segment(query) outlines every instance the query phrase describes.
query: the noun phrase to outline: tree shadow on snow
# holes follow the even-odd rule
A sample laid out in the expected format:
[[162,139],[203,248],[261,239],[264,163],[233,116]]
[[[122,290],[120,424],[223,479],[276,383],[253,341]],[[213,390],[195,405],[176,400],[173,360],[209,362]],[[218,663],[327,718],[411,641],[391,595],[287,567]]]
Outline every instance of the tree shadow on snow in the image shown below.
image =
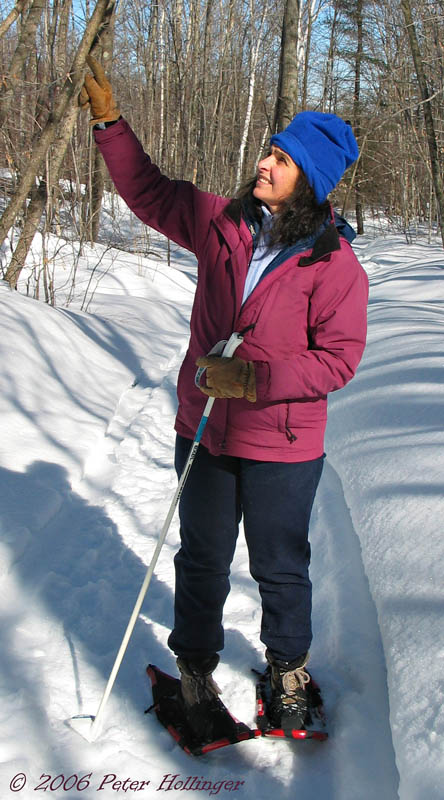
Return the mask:
[[[33,462],[25,473],[0,468],[0,547],[7,555],[7,563],[0,571],[0,581],[6,570],[17,581],[19,602],[12,606],[7,597],[0,618],[3,645],[0,662],[7,697],[18,692],[24,697],[29,738],[45,743],[50,751],[45,767],[50,773],[60,743],[53,717],[58,715],[95,714],[148,567],[124,543],[115,524],[101,507],[90,505],[70,488],[67,471],[57,463]],[[112,697],[137,710],[142,721],[145,708],[152,702],[146,670],[149,661],[175,674],[175,658],[165,644],[173,620],[173,590],[154,574],[114,686]],[[61,643],[59,657],[63,666],[57,678],[57,664],[48,663],[48,656],[33,662],[29,651],[22,650],[20,635],[14,643],[15,627],[32,629],[32,622],[27,615],[35,606],[44,617],[44,637],[53,636]],[[256,763],[261,764],[252,742],[218,752],[198,762],[207,775],[218,775],[223,770],[246,777],[247,788]],[[239,631],[228,630],[225,657],[237,669],[257,666],[257,652]],[[292,797],[292,788],[281,784],[275,775],[260,773],[261,797],[278,788],[283,800]],[[171,739],[164,733],[169,751],[181,769],[191,771],[190,759],[178,748],[171,749]],[[64,707],[48,714],[49,688],[63,697]],[[101,676],[100,695],[88,682],[91,668]],[[110,718],[111,700],[104,717],[105,729],[117,721]],[[29,642],[33,647],[39,640],[39,631],[31,630]],[[63,769],[75,772],[78,764],[67,765],[65,752]],[[147,721],[147,740],[149,727],[158,726],[154,718]],[[54,763],[53,772],[60,769],[60,763]],[[48,681],[45,671],[51,674]]]
[[[76,693],[72,699],[72,713],[95,713],[96,708],[84,708],[80,662],[86,661],[107,679],[146,572],[146,565],[125,545],[114,523],[102,508],[91,505],[71,490],[65,469],[55,464],[34,462],[25,474],[0,468],[0,543],[6,543],[10,571],[21,581],[21,601],[23,615],[30,600],[43,605],[57,630],[62,625],[76,683]],[[172,668],[173,658],[148,624],[139,618],[116,682],[115,691],[123,693],[142,714],[148,703],[150,694],[145,669],[149,661],[157,662],[164,668]],[[172,591],[154,576],[142,610],[146,617],[162,626],[170,627],[172,619]],[[4,648],[0,659],[4,665],[7,654]],[[10,668],[9,672],[20,676],[20,670]],[[38,683],[32,689],[35,696]]]

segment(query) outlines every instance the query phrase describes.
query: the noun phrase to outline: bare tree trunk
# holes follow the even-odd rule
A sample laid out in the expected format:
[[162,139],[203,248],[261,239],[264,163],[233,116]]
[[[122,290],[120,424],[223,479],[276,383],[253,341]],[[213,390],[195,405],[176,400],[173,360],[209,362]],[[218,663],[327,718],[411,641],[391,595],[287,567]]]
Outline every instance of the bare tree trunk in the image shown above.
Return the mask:
[[[52,175],[53,181],[57,177],[78,112],[77,103],[78,94],[83,83],[85,59],[90,49],[104,19],[109,0],[98,0],[92,16],[86,27],[83,37],[76,54],[71,73],[67,79],[62,90],[55,109],[36,144],[26,172],[20,179],[15,193],[0,220],[0,241],[3,242],[34,184],[39,171],[50,147],[54,142]],[[12,287],[16,287],[19,274],[23,264],[19,264],[15,261],[7,270],[5,277]]]
[[322,107],[322,111],[330,113],[332,108],[333,100],[333,74],[334,58],[336,46],[337,25],[339,15],[337,2],[334,2],[333,17],[331,25],[329,45],[327,60],[325,67],[323,85]]
[[[107,172],[104,160],[98,148],[94,144],[93,155],[92,180],[90,195],[89,238],[91,242],[98,242],[100,224],[100,215],[105,185],[105,180]],[[100,41],[93,54],[100,61],[107,63],[108,62],[111,67],[113,54],[114,22],[114,13],[115,4],[113,0],[109,0],[105,14],[104,23],[106,27],[100,37]]]
[[15,7],[11,11],[5,19],[0,24],[0,38],[4,36],[15,21],[18,17],[26,8],[29,4],[31,0],[17,0]]
[[[267,5],[264,5],[260,26],[254,46],[252,40],[250,44],[249,87],[248,100],[245,118],[239,153],[236,178],[235,189],[237,190],[241,183],[244,165],[244,156],[250,124],[254,97],[256,72],[264,24],[266,16],[268,10]],[[253,0],[250,0],[251,5],[250,12],[252,29],[251,38],[253,38],[254,32],[254,17],[255,13]]]
[[[59,9],[59,0],[54,0],[51,19],[50,14],[50,5],[46,7],[43,20],[44,30],[44,47],[38,77],[36,71],[37,65],[32,63],[32,80],[39,88],[35,103],[35,128],[40,131],[46,124],[51,108],[53,107],[57,84],[57,66],[54,55],[58,30]],[[30,66],[28,61],[26,79],[28,83],[31,79]],[[30,114],[29,100],[24,96],[27,106],[26,110],[29,118]],[[65,69],[62,75],[67,74]]]
[[160,106],[159,110],[160,126],[158,149],[158,160],[161,161],[164,146],[165,124],[165,83],[166,61],[165,27],[165,9],[162,4],[159,21],[160,41],[160,48],[161,50],[159,68],[160,76]]
[[67,44],[68,40],[69,18],[72,4],[72,0],[62,0],[62,4],[59,13],[58,34],[56,46],[57,53],[56,58],[57,68],[60,74],[66,74],[67,68]]
[[10,64],[8,75],[4,81],[0,89],[0,127],[3,127],[8,118],[12,100],[18,85],[18,77],[21,73],[32,47],[35,46],[35,38],[37,29],[42,15],[46,5],[47,0],[33,0],[33,1],[22,27],[18,44]]
[[305,0],[304,8],[300,10],[300,15],[298,39],[298,69],[303,66],[301,93],[301,101],[300,106],[302,110],[306,109],[308,101],[308,78],[310,69],[311,47],[312,37],[314,25],[321,11],[322,5],[321,0]]
[[181,169],[178,143],[179,137],[179,133],[182,122],[184,100],[183,96],[184,92],[182,66],[183,68],[183,54],[182,56],[183,44],[182,17],[183,13],[183,0],[175,0],[172,10],[171,31],[175,68],[173,75],[175,82],[175,87],[176,117],[173,127],[170,144],[170,148],[171,166],[176,176]]
[[282,30],[280,64],[277,99],[275,113],[274,130],[279,131],[286,127],[293,119],[298,109],[298,35],[300,11],[300,0],[286,0],[284,14]]
[[58,179],[59,174],[79,111],[77,105],[71,105],[58,128],[58,134],[53,146],[53,155],[51,159],[50,179],[42,178],[37,185],[31,190],[30,201],[27,209],[24,226],[7,271],[5,278],[13,288],[15,288],[38,225],[40,221],[51,190]]
[[210,23],[214,0],[207,0],[203,41],[203,59],[202,64],[203,68],[201,80],[200,105],[200,113],[199,130],[197,144],[197,169],[196,182],[198,186],[202,186],[204,180],[205,164],[205,152],[207,136],[207,132],[206,128],[207,124],[207,67],[206,69],[210,44]]
[[47,191],[46,182],[42,180],[39,184],[33,187],[30,194],[30,200],[23,228],[19,239],[11,258],[5,278],[9,283],[12,288],[16,288],[18,278],[23,267],[42,215],[45,205],[47,197]]
[[[214,89],[214,110],[211,116],[207,146],[206,158],[209,163],[209,167],[206,177],[206,187],[212,185],[214,173],[217,169],[217,152],[221,144],[221,134],[224,127],[220,122],[224,118],[226,105],[228,97],[226,89],[230,81],[229,73],[231,64],[230,63],[229,49],[233,34],[235,0],[228,0],[228,18],[223,33],[223,39],[218,47],[219,56],[219,69],[217,81],[217,85]],[[210,145],[211,143],[211,155],[209,157]]]
[[[363,0],[357,0],[354,14],[356,19],[357,41],[357,45],[355,63],[355,79],[353,103],[353,112],[354,132],[358,141],[361,137],[361,102],[360,98],[361,86],[361,70],[363,54]],[[364,232],[364,225],[361,184],[363,179],[362,158],[357,163],[355,178],[355,205],[357,233],[361,236]]]
[[430,92],[428,87],[415,26],[413,19],[410,0],[401,0],[401,5],[407,29],[413,60],[423,102],[424,117],[429,151],[429,155],[434,188],[435,195],[437,203],[442,242],[444,247],[444,189],[440,166],[439,153],[430,97]]
[[199,11],[198,0],[191,0],[189,27],[189,34],[188,39],[189,43],[186,66],[187,71],[190,75],[189,111],[186,120],[186,143],[185,152],[191,164],[190,176],[194,183],[196,179],[198,167],[198,158],[197,151],[194,140],[194,134],[195,128],[193,122],[197,115],[198,80],[199,80],[197,64],[194,54],[198,49],[200,33],[199,30]]

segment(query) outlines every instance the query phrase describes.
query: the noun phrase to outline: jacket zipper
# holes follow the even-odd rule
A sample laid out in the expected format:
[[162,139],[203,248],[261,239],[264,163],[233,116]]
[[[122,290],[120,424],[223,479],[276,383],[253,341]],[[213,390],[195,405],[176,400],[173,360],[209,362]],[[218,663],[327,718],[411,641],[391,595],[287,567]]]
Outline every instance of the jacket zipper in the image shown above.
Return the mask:
[[287,399],[286,411],[285,432],[288,440],[290,444],[292,444],[296,441],[298,437],[292,432],[289,426],[289,414],[290,404],[288,400]]

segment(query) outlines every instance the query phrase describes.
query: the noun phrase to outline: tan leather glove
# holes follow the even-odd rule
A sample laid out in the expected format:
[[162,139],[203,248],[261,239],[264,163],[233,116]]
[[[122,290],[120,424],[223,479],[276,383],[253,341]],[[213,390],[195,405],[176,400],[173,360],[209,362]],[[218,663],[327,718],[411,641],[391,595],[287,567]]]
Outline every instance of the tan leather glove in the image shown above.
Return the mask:
[[206,368],[206,386],[200,386],[201,391],[210,397],[223,398],[245,398],[250,402],[256,402],[256,385],[254,364],[236,357],[205,356],[198,358],[196,362],[197,366]]
[[103,67],[95,58],[89,55],[86,60],[94,75],[86,74],[84,84],[79,96],[79,103],[82,109],[86,109],[89,104],[91,113],[92,118],[90,122],[94,125],[101,122],[107,122],[116,121],[120,116],[120,112],[113,97],[111,85],[106,77]]

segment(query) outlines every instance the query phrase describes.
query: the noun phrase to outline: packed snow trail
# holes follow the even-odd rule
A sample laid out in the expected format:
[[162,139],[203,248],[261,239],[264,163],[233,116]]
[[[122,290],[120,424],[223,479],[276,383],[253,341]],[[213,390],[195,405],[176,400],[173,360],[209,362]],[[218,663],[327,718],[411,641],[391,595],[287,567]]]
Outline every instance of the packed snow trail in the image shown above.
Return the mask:
[[[358,540],[352,526],[339,479],[327,462],[319,493],[311,534],[314,552],[312,570],[316,602],[314,617],[316,636],[312,657],[312,665],[324,691],[332,739],[324,747],[311,743],[290,744],[265,742],[245,743],[241,760],[239,746],[227,756],[210,759],[205,771],[211,781],[220,779],[217,765],[228,758],[235,776],[238,769],[257,796],[265,796],[262,774],[259,786],[255,770],[278,771],[281,797],[292,796],[293,791],[314,792],[347,800],[355,797],[355,788],[359,783],[362,800],[370,800],[376,794],[384,800],[396,799],[398,782],[390,730],[385,669],[376,616],[362,564]],[[93,469],[101,448],[97,444],[87,463],[84,478],[85,487],[97,487],[106,475],[109,486],[103,492],[104,508],[117,526],[128,549],[148,563],[177,482],[172,467],[174,406],[171,399],[182,354],[170,366],[156,388],[136,385],[123,394],[103,440],[109,464],[106,468],[101,458],[97,473]],[[254,679],[250,668],[263,665],[263,648],[259,641],[260,609],[256,585],[248,574],[246,545],[241,535],[232,572],[232,592],[226,606],[225,619],[227,644],[216,676],[224,689],[224,701],[240,719],[254,725]],[[147,691],[143,668],[149,660],[175,673],[174,659],[165,644],[172,622],[173,556],[178,544],[178,524],[176,518],[156,570],[156,581],[143,606],[143,626],[125,669],[126,680],[140,682],[140,692]],[[160,731],[153,716],[146,720],[148,734],[161,737],[166,748],[171,749],[169,737]],[[322,593],[324,575],[329,575],[328,589]],[[115,444],[109,453],[109,440]],[[136,663],[140,671],[136,678]]]
[[443,497],[444,445],[443,404],[444,254],[441,245],[407,247],[398,236],[386,240],[361,237],[355,248],[370,277],[369,331],[367,348],[357,376],[345,389],[332,397],[326,443],[331,461],[342,475],[346,499],[359,535],[370,588],[376,606],[386,660],[391,711],[390,720],[400,777],[400,795],[403,800],[442,800],[444,775],[444,696],[442,678],[444,659],[442,624],[444,606],[442,573],[443,555]]

